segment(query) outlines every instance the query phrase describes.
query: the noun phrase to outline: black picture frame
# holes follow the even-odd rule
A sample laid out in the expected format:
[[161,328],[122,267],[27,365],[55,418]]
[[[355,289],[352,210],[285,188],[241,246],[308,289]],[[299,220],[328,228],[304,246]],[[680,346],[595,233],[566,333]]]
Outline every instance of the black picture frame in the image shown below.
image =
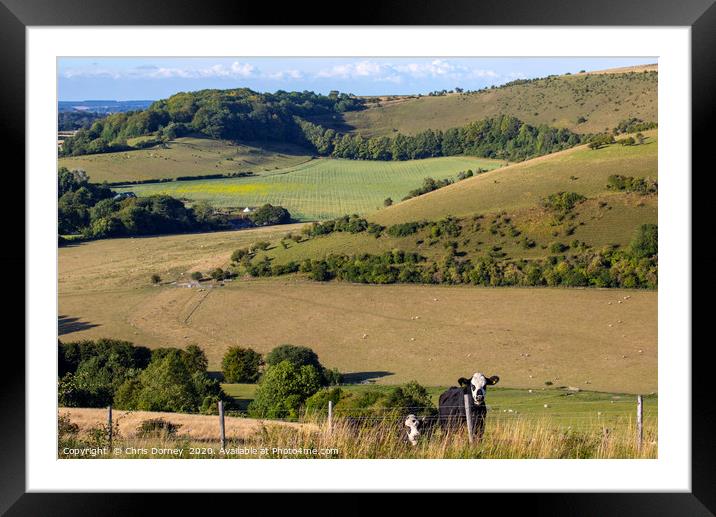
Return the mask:
[[[711,124],[716,86],[716,7],[713,0],[645,1],[603,0],[599,2],[581,2],[566,0],[504,0],[500,1],[454,0],[449,2],[395,1],[355,9],[348,15],[332,3],[324,7],[318,3],[283,4],[270,10],[260,3],[231,3],[214,0],[123,0],[119,2],[70,0],[0,0],[0,60],[4,74],[0,82],[2,109],[0,128],[4,150],[25,148],[25,30],[27,26],[139,25],[342,25],[348,21],[352,25],[448,25],[555,26],[584,25],[619,26],[691,26],[692,62],[692,169],[705,168],[710,154]],[[511,504],[530,504],[532,514],[609,515],[713,515],[716,511],[716,449],[711,363],[708,356],[710,340],[698,342],[693,334],[693,343],[664,344],[692,348],[692,491],[688,493],[594,494],[510,494]],[[140,514],[150,510],[141,494],[29,494],[25,488],[25,369],[25,355],[20,348],[6,341],[4,367],[2,377],[1,406],[0,511],[9,515]],[[0,256],[3,267],[16,273],[25,270],[24,243],[24,227],[17,225],[14,246],[4,246]],[[691,206],[708,206],[709,170],[703,170]],[[692,249],[692,275],[715,265],[712,254],[697,255]],[[172,507],[188,508],[185,495],[162,496],[163,509],[170,512]],[[693,236],[705,235],[707,220],[693,215]],[[714,281],[700,276],[692,292],[709,292]],[[692,301],[692,317],[705,316],[710,306],[697,304]],[[25,193],[23,177],[15,172],[13,191]],[[496,503],[494,495],[484,494],[479,505],[486,509]],[[24,170],[24,153],[18,152],[20,159],[13,170]],[[351,508],[361,508],[361,499],[352,496]],[[331,13],[335,19],[316,18],[318,12]],[[20,312],[22,305],[17,303],[14,310]],[[414,502],[427,498],[415,495]],[[504,501],[497,511],[504,511]]]

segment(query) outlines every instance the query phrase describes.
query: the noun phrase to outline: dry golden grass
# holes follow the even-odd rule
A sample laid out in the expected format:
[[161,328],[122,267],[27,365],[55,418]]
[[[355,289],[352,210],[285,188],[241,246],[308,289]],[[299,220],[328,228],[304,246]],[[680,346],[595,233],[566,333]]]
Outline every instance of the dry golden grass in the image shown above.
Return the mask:
[[[138,411],[126,411],[113,409],[113,423],[117,424],[120,432],[120,436],[129,439],[137,438],[137,427],[145,420],[160,418],[181,426],[177,435],[196,441],[209,441],[218,440],[219,434],[219,417],[210,415]],[[225,416],[225,432],[227,439],[236,440],[244,439],[258,432],[265,426],[285,427],[295,429],[316,429],[316,425],[308,424]],[[81,434],[107,423],[107,410],[103,408],[59,408],[59,416],[67,415],[71,422],[79,426]]]
[[[470,444],[463,429],[449,434],[437,429],[431,436],[422,436],[415,447],[403,440],[404,426],[393,418],[358,429],[338,419],[330,430],[324,421],[317,424],[291,424],[243,419],[227,419],[227,446],[225,450],[220,449],[217,417],[154,413],[142,413],[142,418],[161,416],[174,423],[185,423],[176,437],[146,438],[133,436],[133,431],[141,420],[133,415],[128,417],[116,412],[121,432],[112,444],[122,452],[106,457],[123,458],[340,458],[346,459],[407,458],[437,459],[454,458],[507,459],[548,458],[567,459],[657,458],[658,452],[656,423],[651,421],[645,424],[642,448],[637,450],[634,420],[627,419],[605,426],[596,421],[580,429],[561,426],[548,418],[517,417],[509,419],[492,418],[488,416],[486,430],[482,439]],[[71,421],[80,425],[81,430],[77,437],[81,440],[86,428],[103,424],[104,410],[61,409],[59,414],[69,414]],[[62,442],[58,451],[60,457],[73,457],[63,449],[66,445],[81,446],[81,442]],[[152,446],[177,451],[171,455],[151,451]],[[214,423],[195,424],[208,419]],[[237,429],[235,420],[241,421]]]
[[657,292],[644,291],[573,289],[490,288],[407,285],[372,286],[341,283],[324,284],[292,279],[238,280],[231,286],[203,291],[168,287],[123,291],[91,292],[60,296],[60,313],[93,325],[59,336],[64,341],[104,337],[121,338],[152,347],[180,346],[197,343],[207,352],[211,369],[218,369],[225,350],[232,345],[250,346],[263,353],[282,343],[311,346],[326,365],[347,372],[385,372],[378,382],[399,383],[414,379],[425,385],[449,385],[468,372],[483,368],[501,376],[504,387],[543,387],[545,381],[600,391],[646,393],[657,390]]

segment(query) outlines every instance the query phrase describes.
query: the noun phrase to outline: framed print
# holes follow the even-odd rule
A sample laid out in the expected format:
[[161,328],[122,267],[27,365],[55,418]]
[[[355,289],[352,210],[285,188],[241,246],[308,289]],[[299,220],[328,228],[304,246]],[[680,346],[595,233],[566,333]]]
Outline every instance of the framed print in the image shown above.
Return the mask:
[[[706,514],[713,510],[712,416],[703,347],[692,346],[692,244],[707,217],[692,217],[692,159],[706,154],[713,74],[713,8],[708,1],[660,10],[644,4],[599,11],[586,27],[575,6],[553,3],[477,8],[464,1],[448,11],[429,7],[405,16],[395,7],[371,20],[361,11],[350,26],[279,25],[252,11],[221,21],[186,4],[151,3],[138,11],[67,3],[4,3],[3,62],[10,73],[2,85],[7,149],[26,148],[26,356],[10,360],[3,407],[16,416],[2,428],[9,446],[3,466],[3,508],[18,514],[38,512],[50,497],[58,513],[125,500],[127,494],[85,498],[72,492],[425,492],[571,492],[549,500],[550,510],[594,509]],[[8,271],[21,261],[9,251]]]

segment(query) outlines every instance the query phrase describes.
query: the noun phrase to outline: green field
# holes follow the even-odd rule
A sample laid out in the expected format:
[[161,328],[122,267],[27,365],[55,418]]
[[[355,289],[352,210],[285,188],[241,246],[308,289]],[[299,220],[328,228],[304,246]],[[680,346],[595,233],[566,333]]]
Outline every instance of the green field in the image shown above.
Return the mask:
[[[591,424],[591,419],[606,424],[620,419],[636,417],[636,397],[630,394],[587,391],[572,391],[550,387],[528,390],[522,389],[502,388],[497,386],[489,388],[487,399],[491,411],[490,418],[511,418],[518,415],[537,418],[547,417],[557,425],[581,428]],[[256,384],[222,384],[222,388],[238,405],[241,409],[245,409],[249,402],[255,397]],[[393,388],[388,385],[368,384],[340,385],[341,390],[348,394],[359,394],[369,391],[387,391]],[[656,420],[658,416],[657,396],[652,394],[643,396],[644,418]],[[439,395],[449,386],[433,386],[427,388],[433,404],[437,407]]]
[[[574,74],[536,80],[523,84],[496,88],[477,93],[439,96],[413,96],[394,99],[385,99],[365,110],[348,112],[330,117],[314,118],[315,122],[343,131],[356,132],[364,136],[389,135],[396,133],[413,134],[429,128],[445,130],[451,127],[460,127],[476,120],[507,114],[533,125],[546,124],[550,126],[567,128],[578,133],[596,133],[615,127],[619,121],[634,117],[649,121],[657,121],[657,72]],[[587,121],[577,122],[583,116]]]
[[[216,140],[204,137],[182,137],[168,143],[166,148],[158,146],[150,148],[119,152],[60,158],[59,165],[71,169],[81,169],[87,172],[93,183],[147,180],[152,179],[171,179],[181,176],[191,176],[251,171],[256,174],[296,165],[311,159],[305,149],[290,144],[267,144],[255,145],[241,144],[223,140]],[[152,137],[139,137],[128,141],[130,145]]]
[[425,177],[430,176],[436,179],[455,178],[458,172],[470,169],[474,171],[479,168],[491,170],[504,165],[504,161],[462,156],[396,162],[317,159],[296,166],[265,173],[260,177],[219,179],[136,185],[114,189],[118,191],[131,191],[141,196],[156,194],[166,194],[195,201],[205,200],[218,207],[233,207],[256,206],[269,203],[287,208],[294,219],[305,221],[330,218],[353,213],[363,214],[374,211],[381,207],[385,198],[390,197],[397,202],[410,191],[420,186]]

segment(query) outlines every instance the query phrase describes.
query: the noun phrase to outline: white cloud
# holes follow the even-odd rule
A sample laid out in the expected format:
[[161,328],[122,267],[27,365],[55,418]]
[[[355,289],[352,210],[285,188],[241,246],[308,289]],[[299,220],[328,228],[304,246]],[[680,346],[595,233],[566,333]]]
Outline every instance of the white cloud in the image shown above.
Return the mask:
[[328,69],[320,70],[316,75],[317,77],[328,78],[344,78],[342,79],[361,77],[378,77],[391,70],[390,65],[382,64],[365,60],[357,63],[350,63],[335,65]]
[[293,69],[289,70],[284,70],[273,72],[266,73],[262,75],[262,77],[275,80],[295,79],[299,79],[303,78],[303,74],[298,70]]

